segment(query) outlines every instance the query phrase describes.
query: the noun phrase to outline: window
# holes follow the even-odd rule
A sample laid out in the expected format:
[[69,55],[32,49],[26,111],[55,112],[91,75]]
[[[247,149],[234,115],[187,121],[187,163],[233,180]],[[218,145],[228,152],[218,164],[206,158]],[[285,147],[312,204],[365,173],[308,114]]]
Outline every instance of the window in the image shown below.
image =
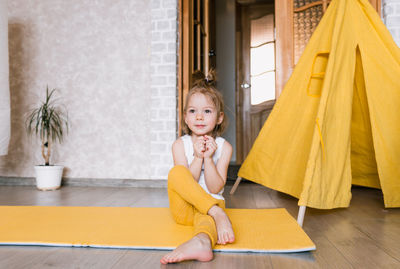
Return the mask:
[[251,96],[251,104],[254,105],[262,103],[266,101],[273,100],[275,99],[275,50],[274,27],[274,14],[269,14],[259,18],[251,20],[250,27],[250,54]]

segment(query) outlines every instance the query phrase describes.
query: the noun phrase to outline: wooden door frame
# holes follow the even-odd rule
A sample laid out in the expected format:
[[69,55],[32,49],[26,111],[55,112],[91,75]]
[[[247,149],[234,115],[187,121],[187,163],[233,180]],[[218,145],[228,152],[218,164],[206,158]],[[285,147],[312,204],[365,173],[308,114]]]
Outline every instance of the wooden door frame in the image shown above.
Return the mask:
[[192,26],[192,22],[190,16],[192,9],[191,0],[179,0],[178,3],[178,46],[178,60],[177,58],[178,66],[177,82],[178,90],[178,112],[177,110],[178,118],[177,128],[178,130],[178,136],[182,136],[182,125],[183,117],[184,101],[187,94],[189,90],[190,80],[190,69],[192,65],[192,58],[190,54],[191,53],[190,49],[192,41],[192,37],[190,35],[190,30]]
[[379,15],[380,16],[383,14],[381,13],[382,11],[381,9],[382,5],[382,1],[380,0],[369,0],[369,1],[371,4],[375,9]]
[[276,68],[276,100],[279,97],[283,89],[293,70],[294,66],[294,45],[293,38],[288,38],[294,36],[293,23],[293,0],[275,0],[275,31],[276,38],[275,42],[276,50],[275,60]]

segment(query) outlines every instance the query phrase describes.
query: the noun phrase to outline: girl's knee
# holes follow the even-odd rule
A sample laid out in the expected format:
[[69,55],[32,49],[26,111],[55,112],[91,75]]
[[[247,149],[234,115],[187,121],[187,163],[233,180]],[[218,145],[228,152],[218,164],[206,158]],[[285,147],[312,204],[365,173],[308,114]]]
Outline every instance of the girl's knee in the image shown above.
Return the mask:
[[189,176],[191,176],[191,174],[190,170],[186,167],[182,165],[176,165],[169,171],[168,178],[168,185],[173,184],[177,181],[181,180],[186,177]]
[[168,177],[173,176],[177,174],[187,173],[188,171],[190,172],[187,167],[186,167],[182,165],[177,165],[172,168],[171,168],[169,172]]

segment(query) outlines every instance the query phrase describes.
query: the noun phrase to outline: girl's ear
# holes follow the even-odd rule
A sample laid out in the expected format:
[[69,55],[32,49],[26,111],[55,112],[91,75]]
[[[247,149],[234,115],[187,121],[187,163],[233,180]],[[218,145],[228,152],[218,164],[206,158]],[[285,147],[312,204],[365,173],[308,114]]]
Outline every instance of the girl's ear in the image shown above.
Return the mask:
[[217,121],[217,125],[221,124],[224,118],[224,113],[222,112],[221,111]]

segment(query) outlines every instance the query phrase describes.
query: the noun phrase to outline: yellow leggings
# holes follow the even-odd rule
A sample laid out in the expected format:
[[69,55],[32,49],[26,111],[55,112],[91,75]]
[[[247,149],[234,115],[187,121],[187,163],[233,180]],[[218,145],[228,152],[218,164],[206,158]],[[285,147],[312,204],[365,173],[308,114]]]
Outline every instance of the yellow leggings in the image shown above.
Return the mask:
[[224,209],[225,207],[225,200],[216,199],[206,192],[194,179],[189,169],[183,166],[178,165],[171,169],[168,176],[168,193],[171,213],[174,219],[178,224],[194,226],[194,235],[201,233],[206,233],[210,238],[212,247],[217,243],[217,235],[216,226],[213,218],[207,214],[208,211],[212,206],[217,205]]

